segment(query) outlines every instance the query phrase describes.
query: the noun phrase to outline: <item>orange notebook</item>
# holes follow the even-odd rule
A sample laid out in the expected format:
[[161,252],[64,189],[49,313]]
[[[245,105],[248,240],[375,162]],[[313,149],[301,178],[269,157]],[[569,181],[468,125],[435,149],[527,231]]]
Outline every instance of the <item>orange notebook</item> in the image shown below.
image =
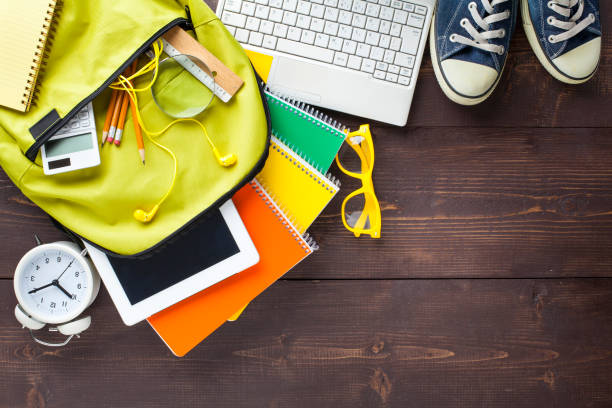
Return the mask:
[[176,356],[182,357],[213,332],[232,316],[313,251],[316,245],[309,240],[303,238],[257,181],[253,180],[234,195],[233,201],[260,256],[260,263],[148,318],[148,322]]

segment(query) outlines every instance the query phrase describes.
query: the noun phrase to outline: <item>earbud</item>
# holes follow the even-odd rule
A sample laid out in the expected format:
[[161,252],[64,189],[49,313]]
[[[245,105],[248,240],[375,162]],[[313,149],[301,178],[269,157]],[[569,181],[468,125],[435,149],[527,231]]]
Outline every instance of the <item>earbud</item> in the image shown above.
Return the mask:
[[219,164],[224,167],[229,167],[235,164],[237,160],[237,156],[235,154],[231,153],[222,157],[220,153],[216,147],[213,147],[213,152]]
[[155,216],[159,208],[159,204],[157,204],[148,212],[143,211],[145,210],[139,209],[135,210],[133,214],[133,216],[136,220],[141,222],[143,223],[147,223],[151,221]]

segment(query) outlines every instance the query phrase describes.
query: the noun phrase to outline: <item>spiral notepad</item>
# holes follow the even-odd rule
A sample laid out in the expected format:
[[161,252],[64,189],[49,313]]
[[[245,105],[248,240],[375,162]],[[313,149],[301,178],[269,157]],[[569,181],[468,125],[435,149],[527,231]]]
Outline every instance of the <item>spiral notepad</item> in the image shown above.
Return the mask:
[[28,111],[33,101],[40,71],[50,45],[49,36],[54,20],[57,4],[56,0],[12,0],[0,2],[0,55],[2,55],[2,62],[0,66],[0,105],[23,112]]
[[258,174],[257,179],[272,196],[277,203],[290,214],[297,229],[302,233],[306,231],[339,190],[339,182],[332,176],[326,177],[323,172],[297,154],[273,135],[270,144],[270,154],[262,171]]
[[201,292],[147,319],[149,323],[175,355],[183,356],[273,283],[297,264],[317,249],[315,242],[308,236],[302,237],[274,201],[257,181],[253,180],[237,192],[233,198],[234,203],[260,256],[260,262],[252,267]]

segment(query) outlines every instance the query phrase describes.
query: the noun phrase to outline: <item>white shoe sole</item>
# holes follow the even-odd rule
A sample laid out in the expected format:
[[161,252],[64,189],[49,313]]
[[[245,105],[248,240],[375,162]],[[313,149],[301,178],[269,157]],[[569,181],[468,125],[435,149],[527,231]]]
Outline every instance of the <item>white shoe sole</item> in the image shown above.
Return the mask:
[[542,65],[547,71],[550,74],[556,79],[564,83],[571,84],[581,84],[586,82],[594,76],[596,69],[592,74],[585,78],[581,79],[577,79],[569,77],[560,72],[550,61],[542,49],[536,33],[531,22],[530,13],[529,11],[528,0],[521,0],[521,12],[524,30],[531,47]]
[[467,97],[456,92],[449,86],[445,79],[440,66],[439,65],[439,61],[436,50],[435,19],[435,12],[431,24],[429,36],[430,42],[430,53],[435,75],[438,82],[445,95],[452,101],[458,104],[466,106],[471,106],[479,104],[489,98],[498,85],[505,67],[505,63],[495,83],[487,93],[481,96],[473,98]]

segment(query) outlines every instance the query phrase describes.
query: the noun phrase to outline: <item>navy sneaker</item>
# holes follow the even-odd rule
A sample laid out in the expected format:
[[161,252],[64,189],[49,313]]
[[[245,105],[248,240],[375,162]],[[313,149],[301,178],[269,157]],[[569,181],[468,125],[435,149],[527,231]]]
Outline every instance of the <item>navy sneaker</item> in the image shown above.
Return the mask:
[[518,9],[518,0],[439,0],[436,12],[431,26],[430,37],[430,51],[436,77],[445,94],[454,102],[464,105],[472,105],[480,103],[489,97],[498,84],[506,62],[511,37],[514,31]]
[[521,0],[522,15],[524,28],[530,44],[539,60],[546,70],[557,79],[565,83],[576,84],[585,82],[593,76],[598,66],[601,52],[601,29],[598,0]]

